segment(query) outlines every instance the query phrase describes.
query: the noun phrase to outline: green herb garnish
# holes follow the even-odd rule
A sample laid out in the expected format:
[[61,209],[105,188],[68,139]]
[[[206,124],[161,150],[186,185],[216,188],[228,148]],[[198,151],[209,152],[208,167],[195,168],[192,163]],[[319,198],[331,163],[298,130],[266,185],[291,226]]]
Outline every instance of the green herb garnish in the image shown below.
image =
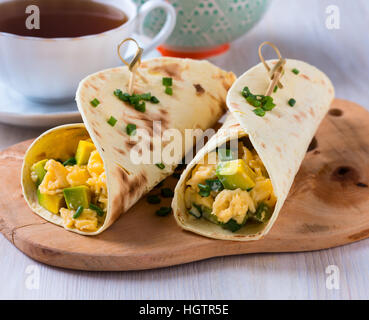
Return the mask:
[[[251,93],[248,87],[244,87],[241,93],[244,98],[245,98],[247,102],[256,108],[256,109],[252,111],[257,115],[262,117],[265,115],[265,111],[270,111],[276,106],[273,101],[273,98],[270,96],[259,95],[255,95]],[[276,87],[274,88],[274,92],[277,90]]]
[[198,184],[199,191],[199,195],[203,197],[207,197],[209,196],[211,191],[215,191],[218,192],[223,190],[224,188],[220,180],[216,179],[207,179],[205,182],[205,184]]
[[199,190],[199,195],[202,197],[206,197],[210,196],[210,194],[211,190],[209,185],[205,184],[198,184],[198,187],[200,191]]
[[292,107],[295,105],[296,101],[296,100],[292,98],[288,100],[288,104]]
[[265,114],[266,113],[264,109],[260,108],[257,108],[252,111],[257,115],[261,117],[263,117]]
[[260,103],[262,102],[258,100],[256,96],[249,96],[247,97],[246,98],[247,102],[253,106],[255,107],[259,107],[263,104]]
[[173,89],[170,87],[166,87],[165,92],[166,94],[171,95],[173,94]]
[[134,105],[134,107],[137,111],[144,112],[145,112],[146,108],[146,106],[145,102],[141,102],[141,103]]
[[271,211],[269,207],[269,206],[262,202],[261,202],[257,208],[255,213],[250,216],[257,222],[261,223],[265,222],[269,219],[271,215]]
[[134,124],[128,124],[126,128],[126,133],[130,136],[135,135],[136,133],[136,125]]
[[168,77],[163,77],[162,80],[162,84],[165,86],[172,86],[172,78]]
[[277,92],[278,88],[278,86],[276,85],[273,90],[273,93]]
[[75,165],[77,163],[75,158],[73,157],[66,160],[67,161],[62,162],[63,166],[71,165]]
[[77,219],[82,213],[84,209],[83,206],[79,206],[76,211],[74,215],[73,214],[73,219]]
[[294,68],[293,67],[292,72],[297,75],[297,73],[298,75],[300,71],[298,69]]
[[162,163],[156,163],[158,164],[154,164],[160,169],[164,169],[165,167],[166,166]]
[[174,196],[174,193],[172,189],[168,188],[163,188],[162,190],[161,188],[161,193],[162,197],[166,198],[170,198]]
[[265,96],[263,101],[262,109],[266,111],[268,111],[272,110],[275,106],[275,104],[273,102],[273,98],[269,96]]
[[168,77],[163,77],[162,79],[162,83],[165,87],[165,93],[169,95],[172,95],[173,93],[172,85],[173,83],[172,78]]
[[147,202],[150,204],[159,204],[161,202],[161,198],[160,200],[159,196],[155,195],[151,195],[147,196]]
[[222,228],[229,230],[232,232],[235,232],[239,230],[242,226],[243,225],[238,224],[234,219],[230,219],[227,223],[222,224]]
[[150,100],[151,103],[156,104],[160,102],[155,96],[152,96]]
[[104,211],[98,206],[91,203],[90,202],[89,207],[90,209],[96,211],[97,215],[101,217],[104,216]]
[[127,93],[123,93],[121,89],[117,89],[113,92],[115,96],[122,101],[127,103],[134,107],[137,111],[144,112],[145,112],[146,108],[146,106],[145,101],[150,102],[154,104],[156,104],[160,102],[154,95],[153,97],[149,91],[149,93],[137,94],[133,94],[131,95]]
[[100,101],[96,98],[91,101],[90,100],[90,104],[94,107],[97,107],[100,103]]
[[224,189],[223,185],[219,179],[207,179],[206,182],[206,184],[210,187],[211,191],[215,191],[218,192],[223,190]]
[[140,95],[141,99],[145,101],[150,101],[152,96],[151,95],[150,91],[149,93],[145,93]]
[[154,213],[156,213],[156,215],[160,216],[164,217],[162,216],[166,216],[171,212],[171,208],[169,207],[162,207]]
[[110,120],[107,120],[107,123],[113,127],[114,127],[117,121],[117,119],[112,116],[108,119]]

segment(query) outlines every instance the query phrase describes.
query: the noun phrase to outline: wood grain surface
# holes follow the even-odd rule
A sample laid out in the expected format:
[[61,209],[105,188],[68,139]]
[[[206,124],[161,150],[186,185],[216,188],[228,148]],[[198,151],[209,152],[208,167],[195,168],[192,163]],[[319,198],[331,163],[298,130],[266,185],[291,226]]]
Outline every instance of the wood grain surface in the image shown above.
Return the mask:
[[[41,262],[55,266],[74,269],[98,271],[118,271],[148,269],[180,264],[212,257],[257,252],[277,252],[308,251],[328,248],[360,240],[369,237],[369,173],[368,169],[369,149],[369,113],[359,105],[343,100],[335,100],[311,144],[277,222],[266,237],[258,241],[243,243],[208,239],[182,230],[176,225],[172,216],[158,217],[154,213],[159,205],[149,205],[144,197],[124,216],[105,232],[95,237],[83,236],[66,231],[62,228],[47,222],[33,213],[27,206],[23,198],[20,183],[20,171],[24,153],[31,141],[18,144],[0,153],[0,175],[2,179],[0,194],[9,196],[0,198],[0,230],[13,244],[30,257]],[[176,180],[170,176],[163,185],[173,187]]]
[[[270,253],[239,255],[214,258],[172,267],[142,271],[116,272],[91,272],[67,270],[48,266],[31,259],[18,250],[0,234],[0,299],[194,299],[369,299],[369,239],[364,240],[347,245],[320,251],[296,253]],[[270,8],[262,20],[252,30],[236,41],[232,43],[229,51],[223,55],[210,59],[216,65],[240,75],[258,62],[257,45],[266,40],[276,43],[284,56],[307,61],[327,73],[335,86],[336,96],[356,102],[369,110],[368,78],[369,70],[369,43],[365,32],[369,29],[369,1],[365,0],[348,1],[344,0],[272,0]],[[44,132],[46,128],[36,128],[18,127],[0,124],[0,149],[37,136]],[[335,265],[339,270],[340,289],[328,289],[326,285],[327,276],[326,269],[329,265]],[[340,18],[339,29],[328,29],[325,24],[328,15],[326,11],[331,4],[339,8]],[[27,285],[32,274],[39,274],[38,286],[32,288]],[[266,51],[266,57],[272,57],[272,52]]]

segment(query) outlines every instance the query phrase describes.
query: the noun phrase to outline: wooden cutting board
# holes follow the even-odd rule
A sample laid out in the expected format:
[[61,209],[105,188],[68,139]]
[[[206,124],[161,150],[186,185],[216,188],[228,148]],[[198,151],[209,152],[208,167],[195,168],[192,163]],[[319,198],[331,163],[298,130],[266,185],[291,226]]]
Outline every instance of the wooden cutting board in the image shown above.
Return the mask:
[[[47,222],[32,212],[24,201],[20,184],[20,172],[24,153],[32,141],[26,141],[11,147],[0,153],[0,231],[19,249],[31,258],[50,265],[67,268],[86,270],[131,270],[155,268],[185,263],[217,256],[262,252],[288,252],[318,250],[345,244],[369,237],[369,112],[356,104],[348,101],[336,99],[314,138],[279,217],[269,234],[259,241],[251,242],[234,242],[208,239],[182,230],[177,226],[172,215],[165,217],[158,217],[154,213],[158,206],[169,205],[170,198],[158,205],[149,205],[144,198],[109,229],[96,237],[83,236],[66,231],[62,228]],[[177,180],[170,176],[163,185],[174,187]],[[155,189],[150,193],[159,193],[160,189]]]

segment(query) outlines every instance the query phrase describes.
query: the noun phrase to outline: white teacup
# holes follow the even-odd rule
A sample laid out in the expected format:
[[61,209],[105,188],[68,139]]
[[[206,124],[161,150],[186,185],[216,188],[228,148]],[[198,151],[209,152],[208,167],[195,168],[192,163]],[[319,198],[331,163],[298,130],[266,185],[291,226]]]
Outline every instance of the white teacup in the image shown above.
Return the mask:
[[[143,47],[146,54],[167,39],[175,27],[176,14],[174,9],[169,3],[159,0],[152,0],[146,3],[138,10],[136,5],[129,0],[93,0],[119,8],[127,15],[128,20],[122,25],[117,28],[98,34],[72,38],[41,38],[20,36],[8,33],[0,32],[0,79],[10,88],[15,90],[28,99],[39,102],[52,103],[62,102],[73,99],[79,81],[89,74],[94,72],[121,64],[117,52],[117,46],[123,39],[134,36],[134,32],[142,33],[144,19],[149,12],[156,8],[161,8],[166,12],[167,16],[166,22],[160,32]],[[122,48],[121,53],[123,57],[127,48]]]

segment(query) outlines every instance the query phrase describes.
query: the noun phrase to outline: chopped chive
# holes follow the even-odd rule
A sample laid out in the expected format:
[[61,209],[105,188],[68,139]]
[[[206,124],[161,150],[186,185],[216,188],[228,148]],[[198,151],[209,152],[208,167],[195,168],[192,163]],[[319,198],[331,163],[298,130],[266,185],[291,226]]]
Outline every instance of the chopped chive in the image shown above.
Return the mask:
[[211,191],[215,191],[218,192],[223,190],[224,189],[223,185],[219,179],[207,179],[206,182],[206,184],[210,187]]
[[210,194],[210,186],[206,184],[198,184],[198,187],[200,191],[199,190],[199,195],[202,197],[208,197]]
[[162,79],[162,83],[163,85],[169,87],[167,86],[172,86],[172,78],[168,77],[163,77]]
[[257,222],[262,223],[269,219],[271,215],[271,212],[269,207],[263,202],[261,202],[257,208],[255,213],[252,216],[253,220],[254,220]]
[[146,106],[145,102],[143,102],[135,104],[134,108],[138,111],[143,112],[145,112],[146,108]]
[[123,93],[123,92],[119,89],[117,89],[114,91],[114,95],[119,98],[119,96],[120,98]]
[[292,72],[297,75],[297,73],[298,75],[300,71],[298,69],[294,68],[293,67]]
[[[271,96],[257,95],[252,94],[249,89],[248,87],[244,87],[242,91],[241,92],[242,96],[246,99],[247,102],[256,108],[256,109],[252,111],[257,115],[261,117],[265,115],[265,111],[269,111],[273,109],[276,106]],[[278,87],[276,85],[272,91],[276,92]]]
[[150,102],[156,104],[160,102],[155,96],[152,96],[150,100]]
[[263,99],[262,109],[266,111],[268,111],[272,110],[275,106],[275,104],[273,102],[273,98],[269,96],[265,96]]
[[75,165],[76,163],[76,159],[73,157],[68,159],[62,163],[64,167],[65,166],[70,165]]
[[136,133],[136,125],[134,124],[128,124],[126,128],[126,131],[129,136],[135,135]]
[[292,98],[288,100],[288,104],[292,107],[295,105],[296,101],[296,100]]
[[154,164],[160,169],[164,169],[165,167],[166,166],[162,163],[156,163],[158,164]]
[[111,116],[107,122],[107,123],[113,127],[114,127],[117,121],[117,119],[112,116]]
[[161,202],[161,198],[160,200],[159,196],[155,195],[151,195],[147,196],[147,202],[150,204],[159,204]]
[[140,95],[141,99],[145,101],[150,101],[152,97],[150,91],[149,93],[145,93]]
[[162,216],[166,216],[171,212],[171,208],[169,207],[161,207],[160,209],[156,211],[156,215],[160,216],[164,217]]
[[165,89],[165,93],[169,95],[172,95],[173,93],[173,89],[170,87],[166,87]]
[[129,95],[128,101],[129,99],[129,103],[135,106],[140,102],[140,96],[134,94],[130,96]]
[[146,101],[156,104],[160,102],[159,101],[155,96],[152,96],[150,92],[141,94],[133,94],[131,95],[127,93],[123,93],[121,89],[117,89],[114,91],[114,95],[119,99],[124,102],[126,102],[132,106],[137,110],[141,112],[145,112],[146,108],[145,100]]
[[76,211],[74,215],[73,214],[73,219],[77,219],[82,213],[84,209],[83,206],[79,206]]
[[249,95],[246,99],[248,103],[255,107],[260,107],[261,105],[261,101],[259,101],[254,97],[250,96]]
[[230,219],[227,223],[222,224],[222,228],[229,230],[232,232],[235,232],[239,230],[242,226],[243,225],[238,224],[234,219]]
[[96,98],[94,98],[91,102],[90,100],[90,104],[94,107],[97,107],[100,103],[100,101]]
[[98,206],[91,203],[89,204],[89,208],[95,211],[96,211],[97,215],[101,217],[104,215],[104,211]]
[[174,192],[169,188],[163,188],[162,187],[161,192],[162,197],[166,198],[170,198],[174,196]]
[[258,116],[263,117],[265,114],[266,113],[264,109],[262,108],[257,108],[252,111]]

